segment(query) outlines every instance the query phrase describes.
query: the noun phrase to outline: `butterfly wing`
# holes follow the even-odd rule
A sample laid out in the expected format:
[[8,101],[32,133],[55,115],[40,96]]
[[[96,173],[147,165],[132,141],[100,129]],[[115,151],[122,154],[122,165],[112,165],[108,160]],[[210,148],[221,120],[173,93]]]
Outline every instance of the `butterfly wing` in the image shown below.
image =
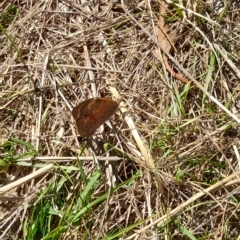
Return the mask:
[[84,137],[88,137],[92,135],[101,125],[112,117],[116,111],[118,107],[118,103],[108,98],[91,98],[93,99],[88,99],[82,102],[73,109],[72,113],[76,121],[79,134]]

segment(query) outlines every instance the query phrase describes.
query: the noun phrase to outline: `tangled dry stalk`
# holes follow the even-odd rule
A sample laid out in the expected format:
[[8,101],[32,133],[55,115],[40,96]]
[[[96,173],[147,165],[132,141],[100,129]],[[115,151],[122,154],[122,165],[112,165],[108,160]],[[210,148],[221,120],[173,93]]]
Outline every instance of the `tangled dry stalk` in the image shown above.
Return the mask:
[[[0,100],[1,166],[0,199],[1,206],[0,223],[0,239],[220,239],[237,239],[240,234],[239,219],[239,169],[240,163],[239,150],[239,80],[240,18],[238,1],[230,1],[221,12],[215,12],[210,1],[150,1],[102,1],[98,0],[82,1],[71,0],[55,1],[5,1],[1,1],[0,29],[1,56],[0,75],[1,96]],[[78,138],[76,128],[71,112],[73,106],[86,99],[99,96],[112,98],[120,102],[118,113],[89,139]]]

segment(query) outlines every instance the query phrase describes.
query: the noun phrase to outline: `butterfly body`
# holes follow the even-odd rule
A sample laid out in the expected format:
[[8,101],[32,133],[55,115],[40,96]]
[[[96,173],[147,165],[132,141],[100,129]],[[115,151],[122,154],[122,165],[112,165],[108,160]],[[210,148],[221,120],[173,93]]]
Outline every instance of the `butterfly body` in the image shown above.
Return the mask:
[[88,99],[82,102],[72,109],[72,114],[76,122],[79,134],[83,137],[88,137],[94,134],[94,133],[101,125],[112,117],[116,111],[118,107],[118,103],[109,98],[102,98],[98,97],[100,98],[94,98]]

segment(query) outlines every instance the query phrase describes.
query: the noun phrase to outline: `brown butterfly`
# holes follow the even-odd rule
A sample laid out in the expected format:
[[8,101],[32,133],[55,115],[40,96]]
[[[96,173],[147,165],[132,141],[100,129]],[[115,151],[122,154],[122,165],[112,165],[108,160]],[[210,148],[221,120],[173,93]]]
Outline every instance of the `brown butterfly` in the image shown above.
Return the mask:
[[94,133],[101,125],[112,117],[116,111],[118,107],[118,103],[109,98],[104,98],[98,97],[100,98],[94,98],[88,99],[80,103],[80,104],[73,108],[72,113],[73,116],[76,122],[79,134],[83,137],[88,137],[94,134]]

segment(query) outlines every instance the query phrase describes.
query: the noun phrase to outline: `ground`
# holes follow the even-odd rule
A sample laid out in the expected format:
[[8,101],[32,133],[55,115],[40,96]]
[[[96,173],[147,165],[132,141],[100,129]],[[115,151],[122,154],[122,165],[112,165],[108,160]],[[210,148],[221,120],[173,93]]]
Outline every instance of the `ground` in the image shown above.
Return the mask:
[[[240,234],[239,217],[239,134],[240,24],[240,1],[200,1],[113,1],[99,0],[79,1],[75,0],[43,1],[6,1],[1,1],[0,28],[0,84],[1,88],[0,109],[0,170],[0,239],[202,239],[239,239]],[[96,108],[93,101],[80,105],[78,118],[72,116],[72,109],[84,100],[101,96],[106,104]],[[79,136],[77,125],[84,128],[87,133],[95,132],[89,137]],[[116,106],[112,100],[118,104],[118,110],[111,112],[111,103]],[[106,121],[99,129],[95,129],[101,119]]]

